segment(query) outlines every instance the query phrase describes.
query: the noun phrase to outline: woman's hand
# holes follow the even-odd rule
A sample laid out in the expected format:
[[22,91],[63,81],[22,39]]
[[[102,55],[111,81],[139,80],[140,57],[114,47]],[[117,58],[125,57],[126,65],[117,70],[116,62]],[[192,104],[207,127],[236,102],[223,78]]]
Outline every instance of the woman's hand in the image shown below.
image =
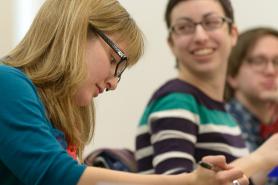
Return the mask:
[[278,144],[277,146],[278,140],[278,133],[275,133],[266,141],[255,151],[251,154],[252,159],[255,161],[260,161],[261,166],[261,170],[265,170],[267,171],[272,169],[273,167],[278,166]]
[[248,185],[249,181],[247,177],[243,174],[243,172],[227,164],[224,156],[207,156],[201,160],[213,166],[213,168],[209,169],[206,168],[201,166],[197,167],[197,169],[192,173],[193,177],[193,181],[190,183],[193,185],[232,185],[233,181],[237,180],[240,184],[241,185]]

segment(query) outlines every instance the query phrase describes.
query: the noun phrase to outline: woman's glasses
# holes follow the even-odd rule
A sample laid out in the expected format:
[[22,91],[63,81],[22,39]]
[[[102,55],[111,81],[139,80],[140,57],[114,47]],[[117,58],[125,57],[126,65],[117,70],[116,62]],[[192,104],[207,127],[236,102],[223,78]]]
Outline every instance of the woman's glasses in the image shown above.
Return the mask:
[[115,43],[107,36],[101,31],[90,24],[91,29],[97,33],[105,42],[106,43],[110,46],[113,51],[119,56],[120,60],[121,61],[117,62],[115,70],[114,75],[118,80],[118,82],[120,81],[121,77],[122,74],[127,67],[128,62],[127,64],[128,59],[127,57]]
[[191,19],[186,17],[182,18],[175,24],[170,28],[170,33],[172,32],[178,35],[190,35],[195,33],[197,25],[201,25],[205,31],[212,31],[217,29],[221,27],[225,22],[230,23],[232,23],[232,20],[226,17],[213,15],[209,15],[205,17],[199,22],[195,22]]

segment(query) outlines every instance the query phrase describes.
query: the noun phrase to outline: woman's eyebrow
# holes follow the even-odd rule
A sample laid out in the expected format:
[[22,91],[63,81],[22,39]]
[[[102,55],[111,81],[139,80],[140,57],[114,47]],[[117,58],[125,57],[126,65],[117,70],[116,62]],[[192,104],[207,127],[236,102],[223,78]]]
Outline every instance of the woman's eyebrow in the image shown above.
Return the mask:
[[[178,18],[177,19],[176,21],[184,20],[188,21],[192,21],[194,20],[190,17],[184,16],[182,16]],[[202,14],[202,18],[204,18],[211,15],[215,15],[217,13],[215,12],[207,12],[209,13],[205,13],[203,16]]]

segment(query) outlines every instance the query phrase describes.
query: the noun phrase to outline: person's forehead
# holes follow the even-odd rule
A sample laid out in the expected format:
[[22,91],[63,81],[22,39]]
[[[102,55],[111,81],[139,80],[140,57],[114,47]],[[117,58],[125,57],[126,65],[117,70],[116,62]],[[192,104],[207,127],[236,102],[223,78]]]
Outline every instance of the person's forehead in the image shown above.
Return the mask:
[[278,37],[276,37],[272,35],[264,35],[257,40],[252,48],[249,53],[262,53],[269,54],[278,55]]
[[183,1],[176,5],[173,9],[171,15],[171,19],[174,20],[180,17],[182,17],[197,18],[202,17],[209,13],[222,14],[224,15],[224,11],[219,1],[211,0],[189,0],[187,1]]

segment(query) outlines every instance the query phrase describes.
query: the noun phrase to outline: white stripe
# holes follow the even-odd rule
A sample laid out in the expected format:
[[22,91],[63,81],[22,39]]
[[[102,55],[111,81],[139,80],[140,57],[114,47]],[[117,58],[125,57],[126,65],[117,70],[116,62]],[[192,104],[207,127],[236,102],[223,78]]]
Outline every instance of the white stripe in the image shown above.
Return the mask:
[[169,130],[164,130],[166,131],[161,131],[151,137],[152,144],[153,143],[154,143],[165,140],[170,139],[181,139],[188,140],[193,143],[196,143],[196,139],[195,135],[190,134],[179,131]]
[[226,144],[220,143],[197,143],[196,146],[197,148],[201,148],[211,150],[224,152],[228,153],[237,157],[241,157],[247,155],[249,154],[247,153],[249,153],[247,148],[242,148],[244,149],[240,148],[232,147]]
[[146,157],[153,155],[154,151],[153,152],[153,147],[151,146],[147,146],[149,147],[145,147],[135,152],[135,157],[138,161],[139,160]]
[[193,113],[187,110],[181,109],[174,109],[172,110],[167,110],[163,111],[155,112],[151,114],[150,114],[148,122],[152,122],[158,119],[165,118],[172,118],[172,117],[176,118],[180,118],[187,119],[195,123],[199,123],[199,115]]
[[137,131],[137,136],[140,135],[147,133],[149,133],[149,125],[145,124],[145,125],[140,126],[142,125],[140,125],[137,130],[136,133]]
[[232,127],[225,125],[217,125],[210,123],[211,124],[200,125],[199,129],[199,133],[208,133],[215,132],[223,134],[227,134],[236,136],[237,135],[241,135],[241,131],[239,127],[238,126],[236,127]]
[[169,175],[173,174],[182,170],[184,170],[184,168],[174,168],[176,169],[172,169],[165,172],[162,174]]
[[173,152],[169,152],[158,155],[154,158],[153,162],[153,166],[156,166],[160,163],[166,160],[174,157],[177,158],[182,158],[191,160],[194,164],[195,162],[195,160],[192,155],[188,155],[190,154],[183,152],[171,151]]
[[141,174],[154,174],[155,172],[155,170],[153,169],[148,170],[139,172]]

